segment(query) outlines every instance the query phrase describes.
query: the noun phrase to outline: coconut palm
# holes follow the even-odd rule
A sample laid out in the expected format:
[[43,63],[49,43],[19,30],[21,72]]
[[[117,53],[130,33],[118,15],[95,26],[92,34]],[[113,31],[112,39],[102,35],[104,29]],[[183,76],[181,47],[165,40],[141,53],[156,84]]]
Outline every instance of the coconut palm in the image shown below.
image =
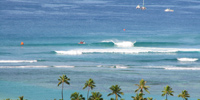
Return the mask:
[[61,78],[57,80],[59,81],[58,86],[61,84],[62,84],[62,100],[63,100],[63,93],[64,83],[68,84],[69,85],[70,85],[69,80],[70,82],[70,77],[69,79],[66,75],[62,74],[64,75],[59,77]]
[[151,97],[147,97],[147,100],[153,100],[153,98]]
[[115,94],[115,100],[118,100],[118,97],[122,98],[121,97],[120,95],[124,95],[123,91],[122,93],[121,90],[120,86],[116,85],[112,85],[110,88],[111,91],[112,89],[112,93],[108,94],[108,96]]
[[20,99],[18,100],[23,100],[23,96],[22,96],[18,98]]
[[92,94],[89,99],[90,100],[103,100],[102,95],[100,92],[92,92]]
[[83,88],[84,90],[87,86],[88,87],[87,100],[88,100],[89,92],[90,88],[92,90],[95,86],[96,88],[95,83],[93,80],[93,79],[90,78],[87,82],[86,80],[85,86]]
[[135,97],[133,96],[132,95],[133,100],[143,100],[143,95],[145,94],[141,93],[137,94],[139,93],[137,93]]
[[167,95],[169,95],[173,96],[172,92],[173,93],[175,92],[171,90],[173,89],[171,87],[167,85],[168,86],[164,87],[164,91],[161,92],[163,92],[162,96],[165,96],[166,94],[166,100],[167,100]]
[[148,88],[151,88],[149,86],[145,86],[145,84],[148,82],[143,80],[145,79],[141,79],[140,84],[134,84],[139,87],[138,88],[138,89],[135,90],[136,93],[139,89],[141,94],[142,92],[143,94],[143,88],[146,92],[150,93],[148,90]]
[[183,91],[181,91],[183,92],[179,94],[178,97],[182,97],[183,99],[184,100],[189,100],[187,99],[191,96],[187,93],[189,92],[185,90]]
[[82,95],[81,93],[79,96],[79,93],[75,92],[73,94],[72,93],[70,97],[71,99],[72,100],[85,100],[85,99]]

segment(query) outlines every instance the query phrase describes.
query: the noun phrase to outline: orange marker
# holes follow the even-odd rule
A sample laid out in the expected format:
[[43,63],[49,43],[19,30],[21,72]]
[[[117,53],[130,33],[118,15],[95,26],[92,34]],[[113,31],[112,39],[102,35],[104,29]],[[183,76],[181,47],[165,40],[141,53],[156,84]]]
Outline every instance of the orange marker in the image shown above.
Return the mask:
[[123,29],[124,31],[126,30],[124,29]]
[[21,45],[24,45],[23,41],[22,43],[21,41]]

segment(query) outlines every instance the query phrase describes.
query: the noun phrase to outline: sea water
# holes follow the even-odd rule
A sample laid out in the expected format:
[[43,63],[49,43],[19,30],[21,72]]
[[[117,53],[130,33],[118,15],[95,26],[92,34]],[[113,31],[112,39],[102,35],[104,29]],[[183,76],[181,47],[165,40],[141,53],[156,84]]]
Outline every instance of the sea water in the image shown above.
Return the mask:
[[[173,97],[169,96],[169,100],[183,100],[177,97],[183,90],[187,90],[191,96],[190,100],[195,100],[199,98],[200,88],[200,27],[200,1],[196,0],[167,0],[163,1],[155,0],[149,0],[145,1],[146,10],[134,9],[138,4],[142,5],[142,0],[112,0],[108,1],[102,0],[74,0],[70,1],[56,0],[0,0],[0,16],[0,99],[5,99],[7,98],[16,99],[20,96],[24,96],[25,99],[32,100],[51,100],[61,98],[61,87],[57,86],[59,76],[66,74],[70,79],[70,85],[65,84],[64,89],[64,99],[69,100],[71,94],[75,92],[80,92],[85,98],[87,95],[87,90],[83,90],[84,83],[91,77],[95,82],[96,86],[92,91],[98,91],[102,93],[104,98],[108,100],[107,94],[111,92],[109,89],[110,86],[118,84],[126,95],[121,97],[127,100],[131,100],[131,96],[135,96],[134,91],[138,88],[133,84],[138,84],[141,79],[147,81],[146,85],[150,87],[150,94],[146,93],[145,97],[153,97],[154,99],[161,100],[166,99],[160,95],[167,84],[175,91]],[[167,8],[171,8],[175,12],[163,12]],[[77,44],[83,40],[86,44]],[[19,44],[24,41],[24,46]]]

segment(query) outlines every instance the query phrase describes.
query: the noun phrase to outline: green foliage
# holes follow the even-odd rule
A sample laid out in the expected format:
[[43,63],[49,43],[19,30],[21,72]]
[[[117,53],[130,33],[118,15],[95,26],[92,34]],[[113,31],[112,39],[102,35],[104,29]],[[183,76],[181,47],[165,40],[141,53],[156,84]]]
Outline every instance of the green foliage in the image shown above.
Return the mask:
[[167,100],[167,95],[169,95],[173,96],[174,90],[173,92],[171,87],[167,85],[168,86],[164,87],[164,91],[161,92],[163,92],[162,96],[165,96],[166,94],[166,100]]
[[75,92],[73,94],[72,93],[70,97],[71,99],[72,100],[85,100],[85,99],[82,95],[81,93],[79,96],[79,93]]
[[63,93],[64,83],[68,84],[69,85],[70,85],[69,80],[70,82],[70,77],[69,79],[66,75],[62,74],[64,75],[59,77],[61,78],[58,79],[59,82],[57,86],[60,86],[58,85],[62,84],[62,100],[63,100]]
[[135,97],[133,96],[132,95],[133,100],[143,100],[144,99],[143,96],[144,94],[140,92],[139,94],[137,93]]
[[111,91],[112,89],[112,93],[109,93],[108,96],[115,94],[115,100],[119,100],[118,99],[119,96],[121,99],[121,95],[124,95],[123,91],[122,93],[121,90],[120,86],[116,85],[112,85],[110,88]]
[[23,100],[23,96],[22,96],[18,98],[21,100]]
[[112,100],[116,100],[113,98],[109,99]]
[[151,97],[147,97],[147,100],[153,100],[153,98]]
[[140,84],[134,84],[139,87],[138,88],[138,89],[135,90],[136,93],[139,89],[141,94],[142,92],[143,94],[143,88],[146,92],[150,93],[148,90],[148,88],[151,88],[149,86],[145,86],[145,84],[148,82],[143,80],[145,79],[141,79]]
[[84,90],[87,86],[88,87],[87,100],[88,100],[89,94],[89,90],[91,89],[92,90],[95,86],[96,88],[95,83],[93,80],[93,79],[90,78],[88,81],[87,80],[83,88]]
[[92,94],[89,98],[88,100],[103,100],[102,95],[100,92],[92,92]]
[[181,97],[186,100],[191,96],[188,94],[188,91],[184,90],[183,89],[182,93],[179,94],[178,97]]

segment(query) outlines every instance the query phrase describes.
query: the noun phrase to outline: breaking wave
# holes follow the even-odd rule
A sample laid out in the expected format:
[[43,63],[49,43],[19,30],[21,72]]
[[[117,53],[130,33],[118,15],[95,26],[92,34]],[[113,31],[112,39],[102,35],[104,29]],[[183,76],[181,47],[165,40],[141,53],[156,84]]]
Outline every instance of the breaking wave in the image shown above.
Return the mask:
[[0,60],[0,63],[32,63],[37,62],[37,60]]
[[145,68],[149,68],[153,69],[151,68],[159,69],[172,70],[200,70],[200,67],[183,67],[169,66],[144,66]]
[[200,70],[200,68],[198,67],[173,67],[169,68],[167,67],[164,69],[169,70]]
[[46,68],[50,66],[48,66],[0,66],[0,68]]
[[110,68],[123,69],[127,69],[129,67],[122,65],[114,65],[110,66],[106,65],[97,65],[97,67],[105,67]]
[[61,68],[74,68],[76,66],[54,66],[52,67]]
[[101,42],[105,42],[109,43],[110,42],[115,44],[113,45],[116,45],[118,47],[133,47],[136,42],[135,40],[135,42],[127,41],[119,41],[109,40],[105,40]]
[[188,60],[188,62],[197,61],[199,59],[197,58],[177,58],[178,61],[183,61],[187,62]]
[[171,53],[186,52],[200,52],[200,49],[192,49],[176,48],[156,48],[140,47],[134,47],[134,48],[118,49],[120,48],[113,49],[115,48],[109,49],[79,49],[64,51],[55,51],[57,54],[72,55],[90,54],[97,53],[113,53],[128,54],[143,53]]

